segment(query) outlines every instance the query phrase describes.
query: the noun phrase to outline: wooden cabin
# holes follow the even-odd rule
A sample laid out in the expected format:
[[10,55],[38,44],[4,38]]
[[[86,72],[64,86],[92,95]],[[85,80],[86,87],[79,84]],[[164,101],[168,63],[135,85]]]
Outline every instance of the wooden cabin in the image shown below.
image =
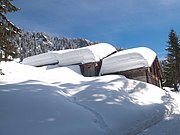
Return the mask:
[[102,61],[102,65],[100,73],[102,75],[112,74],[116,74],[123,75],[128,78],[150,83],[160,87],[162,86],[162,71],[157,57],[155,52],[148,48],[144,47],[138,47],[140,48],[135,48],[121,51],[106,58]]
[[24,59],[22,63],[27,65],[36,66],[41,66],[54,64],[58,64],[60,67],[65,66],[75,65],[79,65],[82,75],[89,77],[102,75],[113,74],[118,74],[126,76],[128,78],[142,81],[150,83],[155,85],[161,87],[162,72],[161,69],[158,59],[155,52],[148,48],[144,47],[129,49],[117,52],[116,53],[116,49],[112,46],[108,44],[104,43],[94,45],[76,49],[70,49],[66,50],[54,51],[42,54],[29,57]]

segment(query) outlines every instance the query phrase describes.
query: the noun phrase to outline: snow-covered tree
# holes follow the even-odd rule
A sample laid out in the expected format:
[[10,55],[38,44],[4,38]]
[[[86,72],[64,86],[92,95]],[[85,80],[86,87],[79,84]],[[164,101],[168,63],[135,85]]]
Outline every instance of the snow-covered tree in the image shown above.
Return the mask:
[[1,0],[0,3],[0,61],[5,60],[5,61],[9,59],[9,57],[15,57],[16,53],[16,49],[14,45],[10,40],[11,37],[17,34],[20,30],[19,28],[18,28],[13,24],[6,18],[5,14],[8,13],[14,12],[18,10],[19,9],[15,7],[10,1],[11,0]]
[[22,31],[19,35],[14,38],[12,42],[14,43],[19,53],[19,58],[22,60],[27,57],[31,56],[36,55],[50,51],[62,50],[67,49],[73,49],[87,46],[92,45],[97,43],[99,42],[92,42],[88,40],[80,38],[74,39],[63,37],[56,37],[50,36],[47,34],[43,32],[26,32]]

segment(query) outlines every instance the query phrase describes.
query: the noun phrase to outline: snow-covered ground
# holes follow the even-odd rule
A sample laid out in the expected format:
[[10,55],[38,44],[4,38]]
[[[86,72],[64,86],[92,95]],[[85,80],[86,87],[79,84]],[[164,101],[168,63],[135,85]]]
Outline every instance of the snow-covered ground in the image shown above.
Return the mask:
[[61,67],[53,66],[40,67],[38,68],[25,65],[14,62],[2,62],[0,65],[0,69],[2,69],[5,74],[0,76],[0,135],[180,135],[180,94],[163,90],[153,85],[133,80],[127,79],[123,76],[115,75],[111,75],[96,77],[84,77],[80,74],[80,70],[78,66]]

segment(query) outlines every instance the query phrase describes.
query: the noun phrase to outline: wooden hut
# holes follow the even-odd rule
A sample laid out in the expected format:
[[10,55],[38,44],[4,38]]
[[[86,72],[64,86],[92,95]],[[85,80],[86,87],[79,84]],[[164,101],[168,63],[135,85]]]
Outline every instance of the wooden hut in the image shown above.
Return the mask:
[[161,87],[162,75],[162,71],[157,57],[155,52],[148,48],[144,47],[138,47],[140,48],[135,48],[121,51],[114,54],[106,58],[102,61],[102,65],[100,73],[102,74],[100,75],[114,74],[118,74],[126,76],[128,78],[146,82],[153,84],[157,86]]

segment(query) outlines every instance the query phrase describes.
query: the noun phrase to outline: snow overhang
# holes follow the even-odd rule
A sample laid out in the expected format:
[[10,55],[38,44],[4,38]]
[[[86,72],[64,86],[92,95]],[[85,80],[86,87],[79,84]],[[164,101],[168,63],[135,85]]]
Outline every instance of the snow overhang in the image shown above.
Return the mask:
[[105,58],[102,63],[101,72],[101,74],[105,74],[117,72],[130,70],[133,69],[141,68],[146,67],[151,67],[151,66],[154,61],[156,57],[156,53],[150,49],[145,47],[138,47],[140,48],[135,48],[122,51],[118,52],[114,54],[109,57]]
[[112,45],[105,43],[99,43],[101,44],[97,44],[89,46],[76,49],[70,49],[57,51],[53,51],[46,53],[29,57],[24,59],[22,63],[25,64],[35,66],[40,66],[50,64],[58,63],[60,67],[61,66],[65,66],[70,65],[81,64],[97,62],[111,54],[115,52],[116,50]]
[[59,62],[59,65],[62,66],[77,64],[81,64],[97,62],[99,61],[110,54],[111,54],[117,50],[112,46],[112,45],[104,43],[100,43],[100,44],[93,45],[81,48],[76,49],[72,49],[65,51],[67,52],[61,53],[61,51],[58,52],[57,58]]
[[58,61],[55,56],[54,54],[50,53],[44,53],[42,54],[36,55],[28,57],[24,59],[23,58],[22,64],[33,66],[41,66],[51,64],[57,64],[58,62]]

